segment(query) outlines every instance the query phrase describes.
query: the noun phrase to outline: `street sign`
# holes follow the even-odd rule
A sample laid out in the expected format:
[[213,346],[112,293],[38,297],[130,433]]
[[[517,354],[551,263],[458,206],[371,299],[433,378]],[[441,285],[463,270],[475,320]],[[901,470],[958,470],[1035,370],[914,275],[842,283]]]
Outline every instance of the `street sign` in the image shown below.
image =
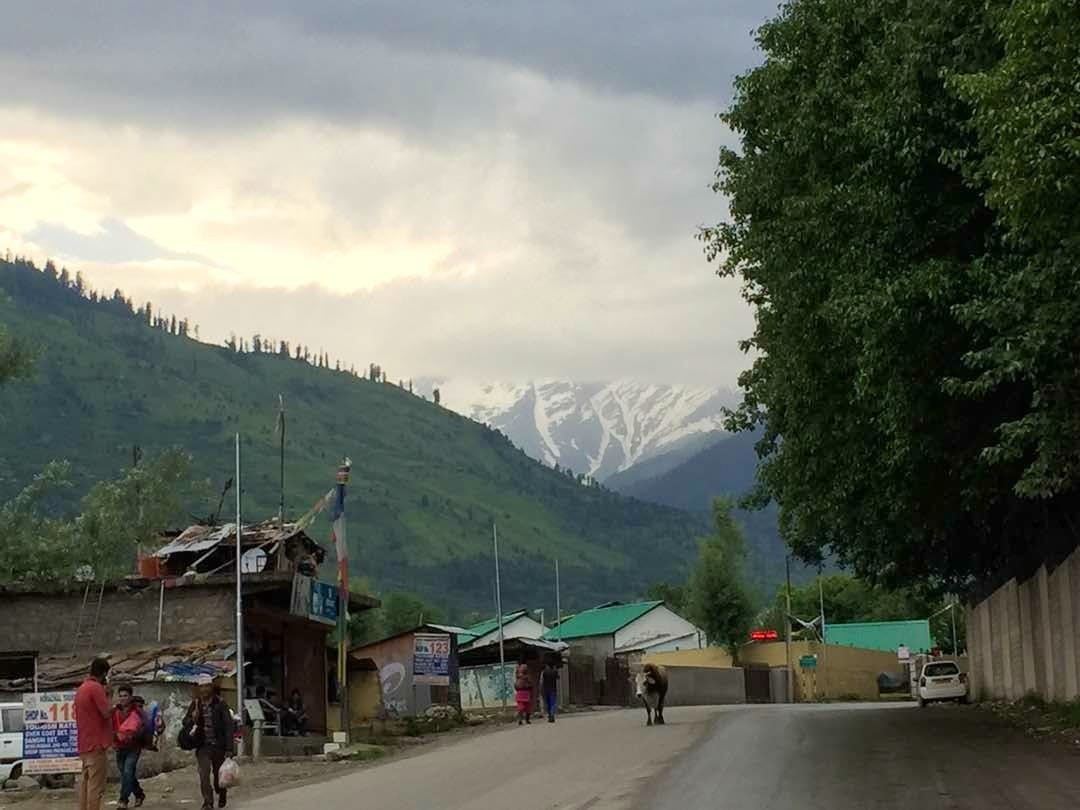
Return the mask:
[[77,731],[74,707],[75,691],[59,692],[23,693],[24,730],[23,735],[23,773],[29,775],[59,773],[77,773],[81,771],[81,763],[77,750]]
[[810,655],[805,655],[800,657],[799,664],[801,668],[816,668],[817,662],[817,657],[815,653]]
[[901,644],[898,648],[898,660],[901,662],[905,662],[909,660],[911,656],[909,648],[905,645]]
[[427,634],[417,633],[414,638],[413,684],[449,685],[449,661],[451,646],[450,636],[446,634]]

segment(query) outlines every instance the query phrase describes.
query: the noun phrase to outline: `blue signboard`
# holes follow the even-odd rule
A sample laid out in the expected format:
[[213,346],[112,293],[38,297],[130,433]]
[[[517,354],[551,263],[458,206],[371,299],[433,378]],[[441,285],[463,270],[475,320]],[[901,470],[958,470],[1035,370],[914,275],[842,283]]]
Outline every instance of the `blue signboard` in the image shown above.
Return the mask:
[[444,634],[423,634],[417,633],[414,638],[413,682],[417,684],[444,685],[449,685],[449,662],[451,647],[450,635]]
[[24,693],[23,774],[78,772],[82,768],[77,752],[77,731],[74,713],[74,692]]
[[339,597],[337,587],[297,573],[294,579],[290,613],[315,621],[331,625],[337,624],[339,612]]

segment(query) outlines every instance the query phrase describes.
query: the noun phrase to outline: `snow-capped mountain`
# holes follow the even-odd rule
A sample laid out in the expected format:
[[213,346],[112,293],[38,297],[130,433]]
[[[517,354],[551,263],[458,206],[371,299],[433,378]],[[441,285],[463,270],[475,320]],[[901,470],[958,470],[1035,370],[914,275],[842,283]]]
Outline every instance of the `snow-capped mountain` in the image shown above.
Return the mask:
[[701,447],[714,440],[722,429],[722,408],[738,401],[735,392],[723,389],[706,389],[644,383],[626,380],[610,383],[578,383],[566,381],[539,381],[522,384],[471,384],[454,380],[424,380],[420,390],[427,395],[437,386],[444,406],[502,431],[529,455],[544,462],[603,479],[657,456]]

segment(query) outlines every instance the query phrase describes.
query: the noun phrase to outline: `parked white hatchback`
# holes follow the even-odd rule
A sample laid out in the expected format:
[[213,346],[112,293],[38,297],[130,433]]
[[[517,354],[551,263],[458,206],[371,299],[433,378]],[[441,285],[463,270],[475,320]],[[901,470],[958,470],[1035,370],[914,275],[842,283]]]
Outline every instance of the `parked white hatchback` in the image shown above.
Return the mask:
[[923,707],[928,703],[936,701],[957,701],[963,703],[968,702],[968,687],[966,674],[961,672],[956,662],[950,661],[933,661],[924,665],[919,679],[918,696],[919,707]]
[[0,703],[0,785],[7,779],[16,778],[21,774],[23,754],[23,703]]

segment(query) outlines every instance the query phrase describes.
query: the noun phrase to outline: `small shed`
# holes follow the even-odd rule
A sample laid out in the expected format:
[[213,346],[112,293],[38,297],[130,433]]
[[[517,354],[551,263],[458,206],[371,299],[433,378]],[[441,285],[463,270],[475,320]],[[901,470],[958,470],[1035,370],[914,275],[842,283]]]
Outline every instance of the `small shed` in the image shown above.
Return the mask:
[[[420,715],[432,705],[448,705],[461,709],[458,635],[455,628],[432,624],[424,624],[376,641],[351,648],[349,652],[350,672],[377,671],[382,715],[388,717],[404,717]],[[351,711],[353,721],[367,719]],[[350,673],[350,698],[354,695],[352,677]]]

